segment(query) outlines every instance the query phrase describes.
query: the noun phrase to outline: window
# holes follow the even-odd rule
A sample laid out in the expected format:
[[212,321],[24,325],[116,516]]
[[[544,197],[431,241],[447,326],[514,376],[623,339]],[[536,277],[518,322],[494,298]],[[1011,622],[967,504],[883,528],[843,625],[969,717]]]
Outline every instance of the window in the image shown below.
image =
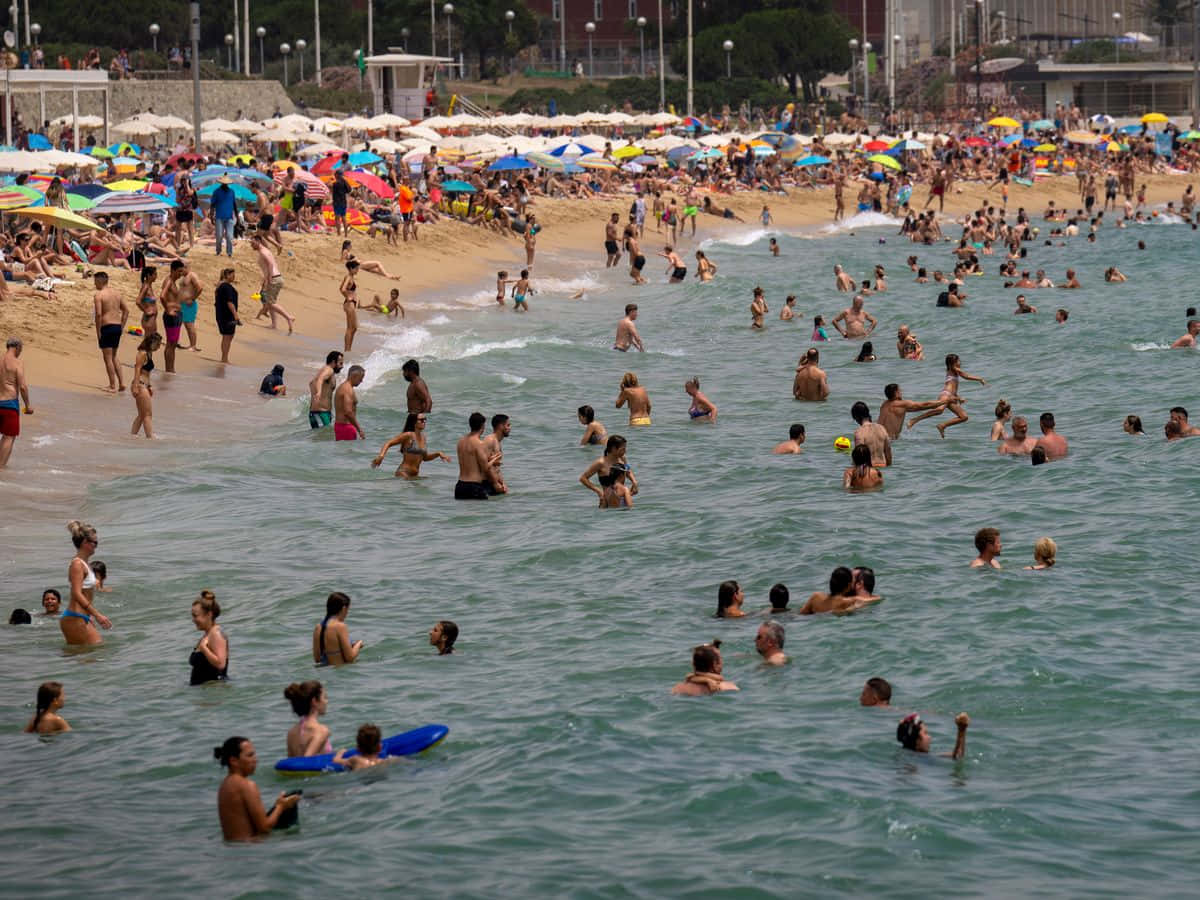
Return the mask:
[[552,19],[558,22],[561,18],[562,10],[562,0],[552,0]]
[[593,0],[594,13],[593,17],[594,21],[601,21],[603,18],[603,0]]
[[637,0],[628,0],[628,18],[632,20],[636,20],[638,16]]

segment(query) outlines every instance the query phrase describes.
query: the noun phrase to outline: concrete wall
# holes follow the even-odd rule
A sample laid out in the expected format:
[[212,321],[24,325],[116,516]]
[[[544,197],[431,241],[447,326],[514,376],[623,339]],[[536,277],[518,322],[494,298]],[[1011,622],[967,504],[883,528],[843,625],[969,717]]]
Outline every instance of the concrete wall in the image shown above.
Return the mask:
[[[254,119],[262,119],[272,116],[277,108],[285,115],[297,111],[279,82],[271,80],[246,80],[242,81],[204,81],[200,82],[202,120],[220,117],[234,120],[240,110],[242,115]],[[110,82],[110,124],[115,124],[152,107],[156,114],[174,114],[191,122],[193,111],[192,84],[190,80],[134,81]],[[45,101],[45,119],[52,119],[72,112],[72,95],[68,93],[47,93]],[[15,106],[24,123],[36,123],[39,119],[39,95],[35,94],[14,94]],[[79,94],[79,114],[103,115],[103,94],[98,91]]]

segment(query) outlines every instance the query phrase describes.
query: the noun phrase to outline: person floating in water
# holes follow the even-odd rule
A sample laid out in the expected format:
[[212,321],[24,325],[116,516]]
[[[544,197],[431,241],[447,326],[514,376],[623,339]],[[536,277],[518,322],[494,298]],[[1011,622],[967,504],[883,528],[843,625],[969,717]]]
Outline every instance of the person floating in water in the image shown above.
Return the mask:
[[346,757],[348,750],[340,750],[334,755],[333,763],[352,771],[375,766],[387,761],[379,757],[382,747],[381,730],[370,722],[359,727],[356,737],[357,755]]

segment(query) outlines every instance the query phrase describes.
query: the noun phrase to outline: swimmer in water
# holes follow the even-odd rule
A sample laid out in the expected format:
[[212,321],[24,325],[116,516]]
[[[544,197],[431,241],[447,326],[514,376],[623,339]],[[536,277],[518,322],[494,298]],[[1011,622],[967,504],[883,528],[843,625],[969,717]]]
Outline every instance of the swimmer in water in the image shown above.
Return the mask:
[[25,733],[47,734],[71,731],[70,727],[66,720],[59,715],[59,711],[64,706],[66,697],[62,684],[54,680],[40,685],[37,691],[35,714],[23,729]]
[[1106,282],[1115,283],[1126,282],[1127,278],[1115,265],[1105,270],[1104,277]]
[[702,282],[711,282],[717,270],[717,265],[709,260],[703,251],[697,250],[695,256],[697,263],[696,277]]
[[1053,539],[1046,537],[1041,537],[1035,543],[1033,549],[1034,565],[1025,567],[1026,570],[1045,570],[1054,566],[1056,559],[1057,546]]
[[865,684],[860,694],[860,705],[866,707],[873,707],[890,708],[890,701],[892,694],[892,687],[885,679],[878,677],[871,677]]
[[602,509],[626,509],[633,508],[633,496],[635,491],[624,483],[627,475],[632,476],[632,472],[628,465],[622,462],[613,465],[607,474],[597,474],[597,480],[602,489],[599,506]]
[[878,489],[883,486],[883,476],[879,469],[872,464],[871,455],[871,449],[865,444],[860,443],[853,448],[852,455],[852,466],[846,468],[843,473],[843,486],[845,490],[852,492],[864,492]]
[[815,348],[810,348],[800,360],[795,372],[793,387],[793,395],[795,400],[812,401],[826,401],[829,394],[829,386],[826,372],[818,367],[819,357],[819,351]]
[[451,458],[441,451],[428,451],[426,435],[427,413],[409,413],[402,432],[386,442],[371,463],[372,468],[380,467],[389,450],[398,445],[402,450],[402,460],[394,475],[408,479],[418,478],[422,462],[437,459],[449,462]]
[[372,767],[387,761],[379,757],[382,747],[381,730],[376,726],[367,722],[358,729],[356,737],[356,743],[357,755],[346,757],[347,750],[339,750],[333,758],[333,763],[342,766],[351,771]]
[[667,272],[670,276],[669,283],[680,283],[686,278],[687,270],[671,245],[666,245],[663,251],[658,254],[668,260]]
[[995,409],[995,420],[992,426],[989,441],[1003,441],[1008,437],[1005,426],[1007,421],[1011,418],[1012,413],[1011,406],[1006,399],[1000,399],[997,403]]
[[855,283],[853,278],[843,270],[842,265],[835,265],[834,272],[836,289],[840,292],[852,292],[855,288]]
[[[600,498],[600,508],[606,508],[606,488],[615,483],[615,479],[609,478],[614,468],[621,466],[628,468],[626,460],[627,443],[625,438],[619,435],[610,435],[605,446],[604,455],[592,463],[579,478],[580,483]],[[593,475],[598,476],[598,480],[605,479],[599,486],[591,481]]]
[[789,427],[789,439],[776,445],[771,453],[777,455],[788,455],[800,453],[806,436],[805,426],[800,423],[795,423]]
[[439,620],[429,632],[429,644],[437,649],[437,656],[454,654],[454,646],[459,635],[459,628],[456,623],[450,620]]
[[225,840],[246,841],[268,834],[277,824],[284,813],[294,808],[300,802],[300,795],[281,792],[270,812],[264,810],[258,787],[250,779],[256,770],[257,758],[254,746],[249,740],[236,735],[226,740],[222,746],[214,748],[214,756],[220,764],[229,770],[218,791],[218,812]]
[[[928,753],[931,748],[931,739],[919,714],[913,713],[902,719],[897,728],[897,739],[905,749],[920,753]],[[969,723],[969,716],[964,712],[956,716],[957,736],[953,751],[941,755],[958,761],[964,757],[966,746],[966,734]]]
[[1194,349],[1197,345],[1197,336],[1200,335],[1200,319],[1190,319],[1187,324],[1187,332],[1171,345],[1171,349]]
[[977,531],[974,537],[974,543],[978,553],[977,557],[971,561],[970,568],[986,568],[1001,569],[1000,563],[997,558],[1001,553],[1002,549],[1000,534],[996,528],[986,527]]
[[1128,434],[1136,436],[1145,436],[1142,421],[1138,415],[1126,415],[1123,425],[1123,431]]
[[515,283],[515,279],[509,279],[507,270],[501,270],[497,272],[496,292],[496,298],[498,305],[505,306],[505,297],[507,290],[507,286]]
[[328,703],[327,695],[320,681],[309,680],[301,683],[291,683],[282,694],[289,701],[295,714],[299,717],[299,722],[287,731],[286,752],[289,757],[309,756],[321,753],[331,753],[330,729],[319,721],[319,716],[326,712]]
[[780,255],[780,250],[776,238],[769,238],[769,250],[772,256],[777,257]]
[[1019,456],[1028,455],[1032,452],[1038,441],[1028,435],[1028,424],[1026,418],[1021,415],[1012,419],[1012,434],[1002,439],[997,452],[1002,455],[1015,455]]
[[704,419],[715,424],[717,417],[717,408],[700,390],[700,383],[698,377],[694,377],[684,384],[684,391],[693,399],[689,411],[689,415],[692,420]]
[[783,321],[788,321],[793,320],[795,315],[794,310],[796,299],[795,295],[788,295],[785,299],[785,303],[781,309],[779,318]]
[[635,323],[638,316],[638,304],[631,303],[625,305],[625,317],[619,322],[614,341],[613,349],[623,352],[627,352],[632,347],[640,352],[644,352],[644,347]]
[[753,298],[749,308],[752,318],[751,327],[755,329],[762,329],[764,326],[764,320],[765,314],[769,311],[762,287],[755,287],[753,294]]
[[[851,307],[844,309],[833,319],[832,324],[837,331],[845,338],[851,339],[865,337],[871,334],[877,326],[877,319],[864,309],[864,297],[860,294],[853,298]],[[838,323],[845,322],[844,327]]]
[[326,605],[326,614],[322,622],[314,627],[311,647],[314,664],[318,666],[337,666],[355,662],[361,652],[364,645],[363,640],[351,641],[346,621],[350,609],[351,601],[349,596],[339,591],[328,594]]
[[651,402],[646,389],[639,384],[637,376],[631,372],[627,372],[622,376],[621,389],[615,404],[615,408],[622,408],[627,402],[629,409],[629,425],[634,426],[651,426]]
[[785,630],[782,624],[773,621],[760,624],[755,636],[755,649],[762,656],[764,664],[773,666],[784,665],[790,661],[783,651],[785,636]]
[[722,675],[723,664],[720,652],[721,640],[715,640],[710,644],[701,645],[694,648],[692,657],[693,671],[686,676],[683,681],[672,688],[671,695],[692,696],[705,696],[716,693],[739,690],[737,685],[724,679]]
[[606,429],[602,424],[596,421],[594,409],[589,405],[584,405],[579,407],[577,412],[579,423],[585,426],[585,430],[580,442],[580,446],[597,445],[604,443],[606,436]]
[[[943,439],[946,428],[969,421],[962,405],[962,400],[958,393],[959,379],[965,379],[986,385],[986,381],[982,378],[967,373],[961,368],[958,354],[948,354],[945,359],[946,377],[939,399],[950,410],[955,413],[956,418],[938,424],[937,428]],[[931,410],[908,422],[907,428],[910,429],[921,420],[940,414],[943,410]]]

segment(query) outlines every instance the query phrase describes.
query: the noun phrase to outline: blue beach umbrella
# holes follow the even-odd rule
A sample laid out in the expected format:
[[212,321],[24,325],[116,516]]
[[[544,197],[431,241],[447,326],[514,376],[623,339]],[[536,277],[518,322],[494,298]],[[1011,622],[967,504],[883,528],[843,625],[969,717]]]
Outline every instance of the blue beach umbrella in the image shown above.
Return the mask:
[[52,149],[52,143],[44,136],[36,133],[28,135],[27,139],[29,150],[48,150]]
[[548,151],[549,155],[556,157],[577,157],[597,152],[599,152],[580,144],[573,142],[568,142],[552,150]]
[[66,189],[66,193],[79,195],[91,199],[95,199],[106,194],[111,193],[109,189],[101,185],[90,183],[72,186]]
[[506,155],[495,160],[487,167],[489,171],[507,171],[532,169],[537,168],[535,164],[519,156],[511,155]]
[[1030,130],[1055,130],[1055,125],[1051,120],[1045,119],[1040,119],[1031,123],[1029,127]]
[[371,165],[381,162],[383,158],[369,151],[360,151],[350,154],[348,162],[350,167],[355,167]]
[[573,162],[569,162],[564,165],[562,171],[566,174],[579,174],[586,171],[583,167]]
[[108,151],[115,156],[122,156],[127,152],[133,155],[140,156],[143,152],[139,145],[126,142],[120,142],[109,146]]
[[800,167],[804,167],[816,165],[826,165],[831,163],[830,159],[826,157],[818,155],[811,155],[798,160],[796,165]]
[[470,184],[459,180],[451,180],[440,183],[442,190],[446,192],[472,193],[476,191],[476,188]]
[[[256,195],[242,184],[235,184],[229,185],[237,200],[243,202],[256,202]],[[200,196],[206,199],[210,199],[212,194],[217,188],[218,184],[214,182],[199,189],[197,192]]]
[[1118,130],[1122,133],[1129,134],[1140,133],[1144,127],[1140,124],[1133,124],[1129,125],[1123,126]]

